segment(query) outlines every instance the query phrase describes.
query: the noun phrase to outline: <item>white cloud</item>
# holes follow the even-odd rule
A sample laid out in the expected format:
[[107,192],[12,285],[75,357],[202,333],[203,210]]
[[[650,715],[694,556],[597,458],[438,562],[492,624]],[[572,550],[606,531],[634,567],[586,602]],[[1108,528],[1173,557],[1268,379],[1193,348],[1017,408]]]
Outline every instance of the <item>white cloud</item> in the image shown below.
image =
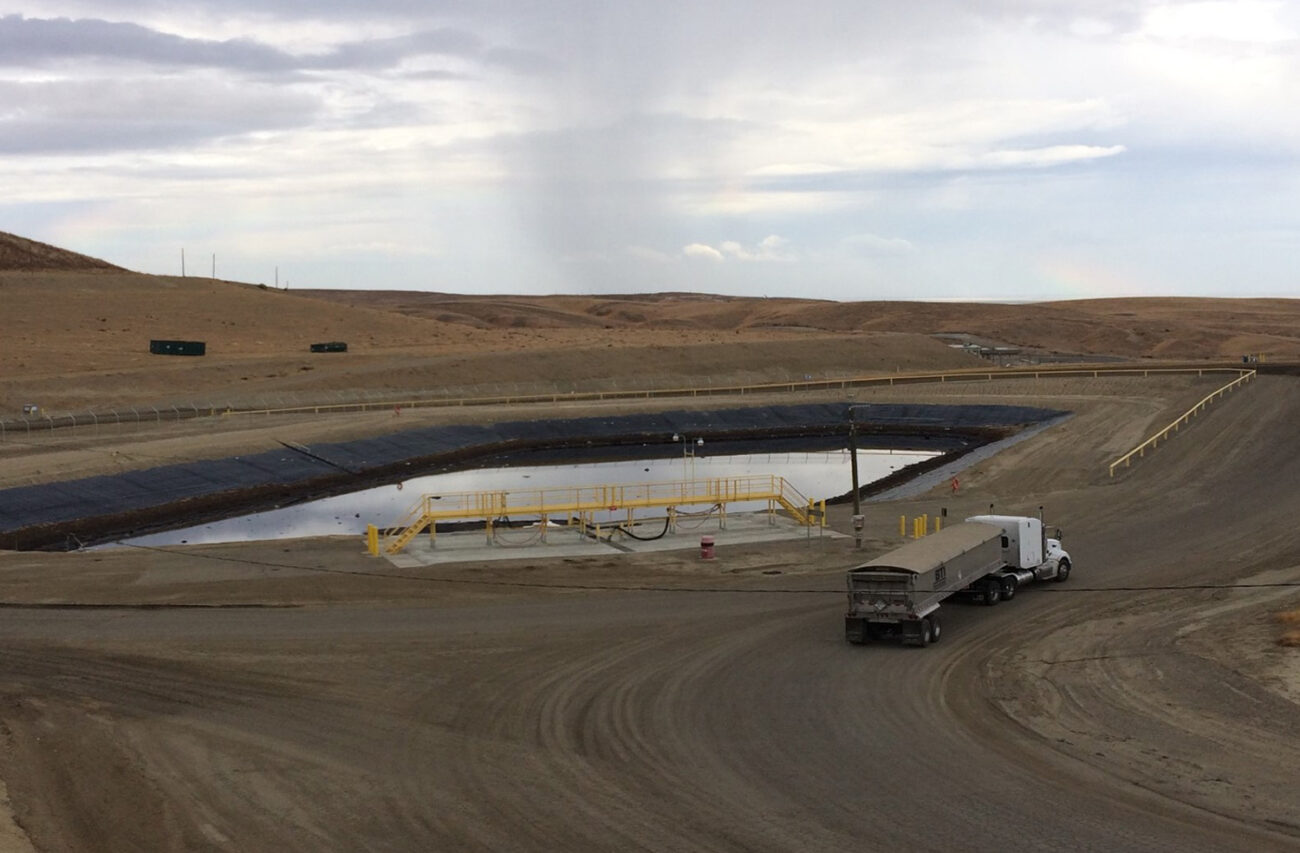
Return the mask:
[[689,257],[700,257],[718,261],[728,259],[745,262],[786,262],[795,260],[795,256],[788,250],[789,241],[777,235],[770,235],[752,247],[747,247],[736,241],[722,241],[716,248],[707,244],[699,243],[691,243],[683,249],[683,253]]
[[[987,273],[988,286],[1052,295],[1034,256],[1080,245],[1133,281],[1157,279],[1213,289],[1235,279],[1233,261],[1247,262],[1260,287],[1293,287],[1294,243],[1275,236],[1300,232],[1300,129],[1293,103],[1300,67],[1300,5],[1270,0],[1098,0],[1087,5],[1020,0],[973,4],[923,0],[896,7],[846,0],[688,4],[681,0],[425,3],[402,0],[317,4],[299,0],[0,0],[0,214],[4,229],[129,263],[207,241],[223,257],[246,251],[251,268],[272,266],[288,248],[308,260],[320,284],[422,287],[507,292],[666,285],[699,290],[796,294],[812,278],[860,298],[865,278],[887,293],[899,283],[863,272],[912,276],[907,291],[924,298]],[[400,261],[434,246],[438,269]]]
[[1297,39],[1296,31],[1279,17],[1286,9],[1282,2],[1255,2],[1251,0],[1234,0],[1230,2],[1198,2],[1158,5],[1149,12],[1144,23],[1143,34],[1157,39],[1176,40],[1217,40],[1261,44],[1276,44]]
[[697,258],[703,258],[716,261],[722,261],[724,256],[720,251],[708,245],[699,243],[692,243],[682,248],[682,253],[688,257]]
[[[670,263],[673,259],[671,256],[663,252],[647,247],[634,245],[627,247],[626,254],[630,257],[639,260],[655,263]],[[684,254],[691,255],[687,250],[692,247],[688,246],[683,251]]]
[[897,256],[910,254],[915,251],[914,245],[908,240],[898,237],[886,237],[869,233],[864,233],[851,236],[844,239],[844,244],[852,250],[865,255],[876,256]]
[[1102,146],[1074,145],[1057,145],[1037,149],[1001,150],[989,152],[976,160],[979,164],[997,167],[1044,167],[1114,156],[1123,153],[1126,149],[1124,145]]

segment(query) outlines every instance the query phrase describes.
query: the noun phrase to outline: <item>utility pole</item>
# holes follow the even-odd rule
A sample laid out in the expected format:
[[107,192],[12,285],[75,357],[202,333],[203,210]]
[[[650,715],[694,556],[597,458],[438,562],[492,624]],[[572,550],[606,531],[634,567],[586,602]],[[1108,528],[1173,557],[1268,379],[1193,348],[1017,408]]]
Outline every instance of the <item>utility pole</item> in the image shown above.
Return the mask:
[[850,457],[853,501],[853,514],[856,516],[861,514],[861,509],[857,447],[857,426],[854,416],[854,407],[850,406],[847,411],[847,415],[849,424],[848,439]]
[[849,425],[848,438],[851,468],[853,511],[852,521],[856,547],[861,549],[865,522],[861,509],[858,461],[857,434],[857,426],[854,416],[854,406],[848,406],[847,415]]
[[185,258],[185,251],[183,247],[181,250],[181,277],[186,277]]

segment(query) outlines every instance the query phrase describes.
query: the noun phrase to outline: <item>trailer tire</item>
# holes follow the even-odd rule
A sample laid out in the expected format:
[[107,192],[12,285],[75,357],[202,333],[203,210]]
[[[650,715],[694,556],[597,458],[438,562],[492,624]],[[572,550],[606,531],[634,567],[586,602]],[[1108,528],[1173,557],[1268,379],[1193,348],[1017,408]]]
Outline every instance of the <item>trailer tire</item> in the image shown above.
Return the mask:
[[918,644],[921,648],[930,645],[934,640],[932,623],[929,617],[926,617],[921,620]]
[[1019,583],[1017,578],[1013,577],[1006,577],[1001,580],[1001,598],[1005,601],[1009,601],[1013,599],[1017,592]]
[[942,634],[942,627],[940,619],[937,615],[928,616],[930,623],[930,643],[938,643]]
[[985,581],[984,586],[984,602],[986,606],[992,606],[997,604],[1001,599],[1001,583],[996,579],[990,579]]
[[1067,580],[1071,570],[1071,566],[1068,559],[1062,559],[1058,564],[1056,575],[1054,579],[1057,582],[1063,582]]

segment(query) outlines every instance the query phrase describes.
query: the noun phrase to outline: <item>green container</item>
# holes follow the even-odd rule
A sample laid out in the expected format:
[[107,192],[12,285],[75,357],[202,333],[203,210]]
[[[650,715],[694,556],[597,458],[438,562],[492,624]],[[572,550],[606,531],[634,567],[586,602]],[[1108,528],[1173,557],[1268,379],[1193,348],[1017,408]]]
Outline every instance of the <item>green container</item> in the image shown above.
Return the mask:
[[201,341],[157,340],[150,340],[150,354],[169,355],[200,356],[205,355],[206,346],[205,342]]

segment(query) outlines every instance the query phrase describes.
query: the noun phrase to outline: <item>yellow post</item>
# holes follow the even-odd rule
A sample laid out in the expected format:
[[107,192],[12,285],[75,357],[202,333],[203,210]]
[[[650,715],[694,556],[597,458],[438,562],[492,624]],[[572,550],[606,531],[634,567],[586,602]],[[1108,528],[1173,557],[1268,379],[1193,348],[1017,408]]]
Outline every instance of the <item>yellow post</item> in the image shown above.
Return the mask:
[[938,533],[941,529],[941,516],[934,516],[934,532]]
[[378,528],[373,524],[367,524],[367,550],[371,556],[379,556]]
[[906,538],[906,515],[900,515],[900,525],[899,523],[900,538]]
[[827,526],[826,499],[822,499],[820,502],[821,521],[821,525],[824,529]]
[[921,519],[921,527],[922,537],[928,533],[929,522],[928,514],[922,514]]

